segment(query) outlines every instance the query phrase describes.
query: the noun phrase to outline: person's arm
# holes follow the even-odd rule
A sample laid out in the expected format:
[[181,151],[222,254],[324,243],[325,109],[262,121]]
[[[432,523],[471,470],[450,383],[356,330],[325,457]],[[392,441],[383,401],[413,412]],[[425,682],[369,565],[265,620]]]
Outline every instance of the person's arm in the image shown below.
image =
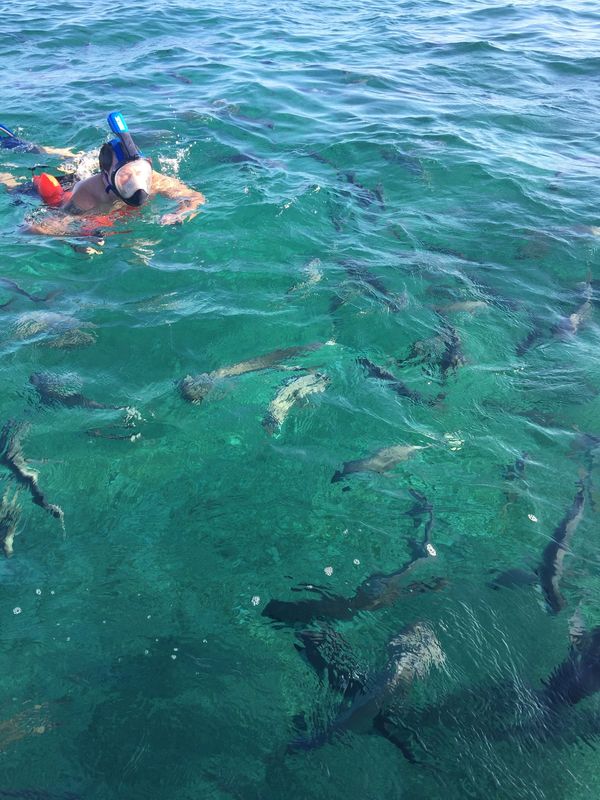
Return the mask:
[[153,171],[153,191],[170,199],[179,200],[175,212],[164,214],[159,221],[164,225],[178,224],[197,215],[199,206],[205,203],[206,199],[202,193],[192,189],[178,179]]
[[21,185],[22,181],[17,180],[14,176],[7,172],[0,172],[0,185],[4,185],[9,191],[16,188]]
[[85,223],[82,214],[87,211],[93,209],[95,201],[87,186],[89,183],[93,182],[94,176],[92,178],[82,181],[76,185],[70,197],[62,203],[60,209],[52,210],[47,208],[44,216],[34,221],[24,221],[24,228],[26,232],[40,235],[59,236],[77,235]]
[[72,158],[78,155],[78,151],[74,151],[69,148],[58,148],[46,146],[40,146],[40,150],[45,154],[59,156],[65,158]]
[[56,214],[48,213],[44,218],[38,221],[26,222],[23,224],[24,232],[42,235],[57,236],[74,236],[81,235],[82,218],[68,214]]

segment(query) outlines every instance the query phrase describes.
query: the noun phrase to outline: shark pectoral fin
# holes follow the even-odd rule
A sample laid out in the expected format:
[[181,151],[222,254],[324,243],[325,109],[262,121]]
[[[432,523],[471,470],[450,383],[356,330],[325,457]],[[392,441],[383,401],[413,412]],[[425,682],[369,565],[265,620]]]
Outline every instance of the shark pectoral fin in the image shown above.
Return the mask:
[[[299,642],[294,642],[294,647],[299,654],[314,670],[318,677],[322,683],[327,663],[318,650],[318,645],[322,639],[318,636],[318,632],[305,631],[296,633]],[[305,724],[304,731],[308,727]]]
[[382,711],[374,718],[373,723],[374,732],[384,737],[398,748],[409,763],[417,765],[422,763],[415,756],[408,738],[406,730],[393,724],[392,720]]
[[326,674],[330,688],[342,695],[344,703],[351,703],[355,696],[364,690],[368,678],[357,663],[351,648],[341,634],[332,628],[325,628],[304,630],[296,634],[299,644],[295,643],[296,649],[317,674],[321,681]]
[[329,680],[331,688],[336,689],[342,693],[344,703],[352,703],[355,697],[359,694],[365,691],[365,687],[369,676],[355,668],[350,672],[342,673],[330,668],[329,673]]
[[299,734],[308,732],[308,724],[305,711],[301,711],[293,717],[292,722],[294,728]]
[[330,301],[329,308],[329,312],[333,313],[344,304],[346,303],[346,298],[341,296],[340,294],[335,294]]

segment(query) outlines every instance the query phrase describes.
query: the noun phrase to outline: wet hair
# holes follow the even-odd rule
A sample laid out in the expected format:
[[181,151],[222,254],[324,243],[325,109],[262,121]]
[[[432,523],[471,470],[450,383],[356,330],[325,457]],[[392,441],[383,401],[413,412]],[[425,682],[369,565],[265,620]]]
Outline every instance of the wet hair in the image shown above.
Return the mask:
[[99,154],[99,165],[101,170],[108,173],[110,171],[113,161],[115,153],[113,148],[110,143],[104,143],[101,148]]

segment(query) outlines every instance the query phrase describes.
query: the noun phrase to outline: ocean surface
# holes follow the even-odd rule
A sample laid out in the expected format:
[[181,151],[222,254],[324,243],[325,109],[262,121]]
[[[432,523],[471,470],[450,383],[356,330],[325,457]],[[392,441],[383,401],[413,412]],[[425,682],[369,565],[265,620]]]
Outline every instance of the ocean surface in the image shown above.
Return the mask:
[[[105,227],[103,239],[32,236],[22,224],[48,214],[35,197],[0,188],[0,426],[3,430],[1,532],[16,531],[10,559],[0,551],[0,797],[46,800],[376,800],[396,798],[592,800],[600,795],[600,697],[548,710],[544,682],[568,656],[571,641],[599,625],[600,257],[600,11],[594,2],[439,0],[316,3],[66,2],[55,6],[26,0],[4,7],[0,21],[3,62],[0,121],[28,141],[79,151],[75,161],[0,148],[0,170],[27,181],[35,164],[88,174],[107,135],[106,114],[118,108],[153,165],[207,195],[201,215],[179,227],[159,224],[174,203],[159,197],[141,211]],[[37,472],[38,493],[16,475],[20,468]],[[437,645],[425,654],[415,638],[424,629]],[[543,587],[544,560],[553,580]]]

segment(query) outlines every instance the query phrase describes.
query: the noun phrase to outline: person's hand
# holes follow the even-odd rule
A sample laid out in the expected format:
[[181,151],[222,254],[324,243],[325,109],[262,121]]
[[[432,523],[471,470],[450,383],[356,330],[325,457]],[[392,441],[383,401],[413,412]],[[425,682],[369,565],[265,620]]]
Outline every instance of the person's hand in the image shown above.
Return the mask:
[[160,221],[160,225],[177,225],[182,224],[185,218],[182,214],[178,213],[168,213],[161,216]]
[[179,225],[186,221],[191,220],[200,212],[192,210],[184,210],[182,211],[164,214],[160,219],[160,225]]

